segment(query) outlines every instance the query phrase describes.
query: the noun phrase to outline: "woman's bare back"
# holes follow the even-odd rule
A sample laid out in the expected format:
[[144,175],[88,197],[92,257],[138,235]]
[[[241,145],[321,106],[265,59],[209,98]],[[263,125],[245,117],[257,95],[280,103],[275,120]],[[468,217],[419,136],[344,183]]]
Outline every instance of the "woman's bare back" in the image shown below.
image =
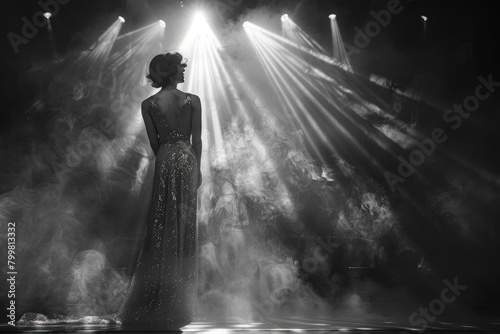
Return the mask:
[[161,91],[153,96],[154,100],[155,101],[167,124],[170,128],[174,127],[182,111],[186,96],[186,93],[176,89],[169,91]]

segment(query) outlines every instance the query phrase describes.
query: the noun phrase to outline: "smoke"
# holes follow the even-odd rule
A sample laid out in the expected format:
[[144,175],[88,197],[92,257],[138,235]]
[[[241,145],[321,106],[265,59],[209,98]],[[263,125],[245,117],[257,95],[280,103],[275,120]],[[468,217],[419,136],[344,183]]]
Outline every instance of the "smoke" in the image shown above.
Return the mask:
[[[199,314],[209,317],[251,321],[272,317],[328,317],[336,311],[350,310],[362,314],[370,310],[367,300],[387,288],[376,278],[358,279],[349,271],[349,267],[373,268],[394,263],[405,252],[420,257],[421,250],[407,234],[385,190],[358,168],[338,155],[331,154],[327,162],[317,160],[307,148],[322,143],[309,142],[302,129],[294,124],[262,72],[241,27],[241,22],[248,20],[270,31],[279,30],[279,12],[271,7],[260,7],[245,14],[237,21],[226,26],[220,56],[240,71],[234,75],[241,80],[217,96],[214,103],[224,106],[227,98],[231,106],[244,105],[225,111],[221,125],[223,144],[204,143],[211,160],[203,166],[204,182],[199,191],[198,221],[200,234],[199,287]],[[26,82],[36,83],[30,106],[20,111],[26,118],[1,136],[3,165],[0,201],[0,215],[4,231],[8,222],[16,221],[19,285],[29,287],[19,291],[19,303],[26,312],[42,310],[73,316],[114,314],[121,307],[131,275],[119,267],[135,268],[132,255],[140,246],[150,201],[152,156],[139,112],[140,102],[151,92],[127,79],[131,72],[107,71],[104,65],[102,73],[88,72],[85,65],[67,61],[35,65],[24,74]],[[447,217],[450,227],[461,232],[473,229],[465,218],[471,214],[462,205],[475,189],[462,175],[450,177],[452,187],[435,192],[429,201],[434,211]],[[331,95],[339,105],[368,120],[387,116],[386,108],[394,101],[380,101],[367,95],[365,101],[353,101],[354,89],[333,87]],[[404,148],[412,148],[411,130],[394,127],[389,117],[371,128],[373,132],[381,132]],[[131,59],[125,66],[133,65],[143,69],[142,59]],[[497,198],[494,189],[488,188],[483,197]],[[255,83],[259,88],[252,92],[241,82]],[[4,256],[6,239],[2,233],[2,251]]]

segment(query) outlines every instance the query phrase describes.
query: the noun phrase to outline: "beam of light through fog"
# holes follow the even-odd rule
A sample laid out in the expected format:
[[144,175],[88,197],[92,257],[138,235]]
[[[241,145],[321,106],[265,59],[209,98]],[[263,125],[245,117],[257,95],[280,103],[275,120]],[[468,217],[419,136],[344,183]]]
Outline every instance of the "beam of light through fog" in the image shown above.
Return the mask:
[[[333,78],[314,66],[326,60],[327,64],[337,64],[337,62],[323,54],[292,42],[250,23],[245,29],[259,55],[273,82],[273,86],[283,98],[288,108],[299,122],[303,119],[312,126],[311,132],[320,137],[323,144],[332,152],[336,152],[335,143],[331,141],[328,135],[333,127],[350,140],[360,152],[370,158],[370,153],[359,143],[357,138],[340,122],[332,111],[345,113],[347,117],[351,117],[338,103],[338,95],[330,100],[330,107],[316,97],[324,95],[322,77],[329,77],[328,85]],[[321,113],[331,126],[329,127],[311,113],[307,112],[307,108],[301,99],[294,98],[299,92],[307,97],[317,110]],[[293,46],[297,50],[304,51],[321,61],[309,65],[300,54],[293,53],[282,44]],[[320,73],[317,78],[304,78],[304,70],[314,73]],[[313,141],[311,133],[305,131],[308,140]],[[317,147],[313,147],[317,155],[321,157]],[[334,86],[339,86],[339,81],[335,80]],[[299,124],[300,128],[309,128],[302,126],[305,124]],[[381,147],[384,142],[380,142]]]
[[[371,178],[386,170],[382,158],[395,158],[397,152],[411,149],[427,133],[410,127],[392,108],[401,100],[419,103],[417,92],[398,90],[391,81],[374,74],[368,79],[354,72],[345,51],[335,17],[331,22],[333,56],[287,16],[269,13],[258,7],[231,24],[218,36],[204,16],[191,11],[184,31],[178,34],[167,12],[159,12],[153,23],[123,34],[126,23],[117,18],[88,49],[75,50],[80,57],[33,67],[24,74],[34,83],[42,82],[31,105],[24,111],[29,122],[12,131],[32,135],[26,141],[9,146],[6,192],[0,194],[0,219],[18,221],[22,228],[19,249],[24,259],[19,282],[31,288],[20,293],[19,304],[29,305],[34,299],[51,312],[65,312],[71,316],[90,313],[113,314],[121,304],[143,239],[150,199],[155,158],[150,148],[141,113],[141,102],[159,90],[150,87],[145,77],[150,60],[157,54],[176,49],[187,58],[186,81],[177,88],[201,97],[203,130],[202,184],[198,191],[199,261],[199,311],[216,319],[230,319],[251,324],[266,318],[309,317],[330,318],[343,310],[365,328],[366,306],[374,295],[390,292],[377,278],[352,275],[354,269],[389,267],[394,261],[422,258],[424,243],[406,231],[385,189]],[[434,211],[447,216],[443,230],[468,229],[465,205],[454,197],[472,188],[462,175],[447,175],[452,186],[442,187],[426,197],[427,188],[417,193],[428,202],[418,202],[407,188],[398,193],[415,213],[431,205]],[[440,155],[484,176],[480,180],[487,182],[499,176],[453,151]],[[411,181],[429,186],[434,179],[419,175]],[[322,248],[326,239],[338,246],[330,255]],[[434,220],[416,221],[435,233]],[[323,259],[312,268],[306,264],[320,253]],[[461,235],[460,242],[471,243],[472,237]],[[86,317],[85,322],[110,319]],[[443,171],[451,165],[435,163]],[[368,163],[354,165],[355,158]]]

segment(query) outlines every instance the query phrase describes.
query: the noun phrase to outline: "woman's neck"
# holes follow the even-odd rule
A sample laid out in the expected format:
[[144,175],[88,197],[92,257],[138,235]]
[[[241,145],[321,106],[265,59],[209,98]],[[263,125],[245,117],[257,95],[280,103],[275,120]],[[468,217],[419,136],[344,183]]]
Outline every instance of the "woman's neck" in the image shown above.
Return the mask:
[[177,85],[168,85],[164,87],[160,90],[168,91],[172,91],[177,89]]

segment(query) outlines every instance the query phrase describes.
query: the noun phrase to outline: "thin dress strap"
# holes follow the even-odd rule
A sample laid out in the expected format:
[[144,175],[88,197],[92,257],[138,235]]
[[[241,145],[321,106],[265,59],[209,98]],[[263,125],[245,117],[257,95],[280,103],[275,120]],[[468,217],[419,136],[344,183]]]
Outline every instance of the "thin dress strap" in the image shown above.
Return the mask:
[[[183,116],[183,109],[178,116],[175,124],[173,128],[169,127],[163,115],[160,111],[156,103],[153,98],[150,100],[152,117],[155,121],[155,126],[159,135],[159,140],[160,144],[165,143],[171,142],[175,142],[180,140],[184,140],[189,141],[190,137],[190,134],[184,134],[176,130],[178,124]],[[184,109],[185,105],[190,101],[190,96],[186,96],[182,108]]]

